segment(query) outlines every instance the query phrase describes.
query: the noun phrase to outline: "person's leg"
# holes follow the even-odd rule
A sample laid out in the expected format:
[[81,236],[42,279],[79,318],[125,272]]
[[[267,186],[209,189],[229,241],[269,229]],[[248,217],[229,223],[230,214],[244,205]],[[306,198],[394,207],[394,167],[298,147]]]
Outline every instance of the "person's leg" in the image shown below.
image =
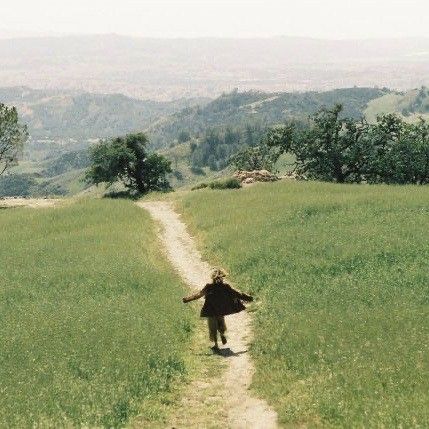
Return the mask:
[[227,338],[226,340],[225,334],[226,330],[227,330],[224,316],[221,316],[217,318],[217,326],[220,333],[221,340],[224,345],[227,343]]
[[208,322],[209,336],[210,340],[214,342],[215,343],[214,348],[218,348],[217,336],[218,324],[216,317],[208,317]]

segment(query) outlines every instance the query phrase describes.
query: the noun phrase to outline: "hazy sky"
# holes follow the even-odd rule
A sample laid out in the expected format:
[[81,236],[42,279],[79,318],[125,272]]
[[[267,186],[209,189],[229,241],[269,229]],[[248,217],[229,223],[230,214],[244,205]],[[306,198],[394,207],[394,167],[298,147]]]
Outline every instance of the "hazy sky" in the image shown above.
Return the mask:
[[287,35],[323,38],[363,38],[380,37],[429,36],[429,0],[321,0],[317,1],[305,0],[246,0],[193,0],[53,0],[0,0],[0,33],[6,34],[17,33],[31,34],[38,33],[115,33],[139,36],[168,37],[193,37],[197,36],[238,37]]

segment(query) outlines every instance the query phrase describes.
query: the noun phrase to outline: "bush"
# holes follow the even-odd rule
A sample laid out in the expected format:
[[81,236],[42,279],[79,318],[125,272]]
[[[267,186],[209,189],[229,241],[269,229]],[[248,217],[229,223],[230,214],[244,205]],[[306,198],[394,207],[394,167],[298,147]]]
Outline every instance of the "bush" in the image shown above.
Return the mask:
[[204,182],[199,184],[191,188],[192,191],[206,188],[209,186],[207,183]]
[[234,178],[229,178],[222,180],[214,181],[210,183],[209,184],[210,189],[215,189],[219,190],[226,189],[237,189],[241,188],[241,183],[238,179]]
[[190,189],[193,190],[191,191],[201,189],[208,188],[216,190],[231,189],[237,189],[242,188],[241,183],[238,179],[234,178],[228,178],[226,179],[218,180],[207,183],[204,182],[197,185]]
[[205,175],[205,174],[204,170],[200,167],[195,166],[191,166],[191,171],[193,174],[200,175]]

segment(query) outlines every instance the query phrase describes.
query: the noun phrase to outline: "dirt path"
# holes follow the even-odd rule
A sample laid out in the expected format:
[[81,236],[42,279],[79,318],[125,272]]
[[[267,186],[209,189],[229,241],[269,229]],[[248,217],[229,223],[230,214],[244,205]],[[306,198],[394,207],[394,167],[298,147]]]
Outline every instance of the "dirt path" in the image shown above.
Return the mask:
[[[211,421],[210,427],[251,428],[269,429],[277,427],[277,415],[265,402],[252,396],[249,388],[254,370],[247,348],[251,338],[250,316],[246,311],[235,315],[227,317],[228,335],[228,347],[223,350],[223,356],[217,365],[220,376],[207,377],[201,380],[195,380],[191,385],[182,402],[181,415],[175,418],[171,425],[177,428],[206,427],[200,419],[205,417],[205,425]],[[161,236],[168,258],[192,290],[201,289],[209,280],[211,268],[207,262],[203,261],[192,238],[187,231],[185,225],[169,203],[163,202],[146,202],[138,204],[150,212],[151,216],[162,225]]]

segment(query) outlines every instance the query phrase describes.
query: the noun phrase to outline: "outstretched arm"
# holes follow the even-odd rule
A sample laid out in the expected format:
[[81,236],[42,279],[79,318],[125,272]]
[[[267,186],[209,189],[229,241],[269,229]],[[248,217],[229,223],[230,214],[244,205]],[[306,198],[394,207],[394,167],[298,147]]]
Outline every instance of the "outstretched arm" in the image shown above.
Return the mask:
[[185,297],[181,300],[185,303],[187,303],[191,301],[196,300],[204,296],[205,294],[205,288],[200,291],[193,294],[187,297]]
[[253,301],[253,297],[237,290],[230,286],[229,286],[234,297],[247,302],[251,302]]

